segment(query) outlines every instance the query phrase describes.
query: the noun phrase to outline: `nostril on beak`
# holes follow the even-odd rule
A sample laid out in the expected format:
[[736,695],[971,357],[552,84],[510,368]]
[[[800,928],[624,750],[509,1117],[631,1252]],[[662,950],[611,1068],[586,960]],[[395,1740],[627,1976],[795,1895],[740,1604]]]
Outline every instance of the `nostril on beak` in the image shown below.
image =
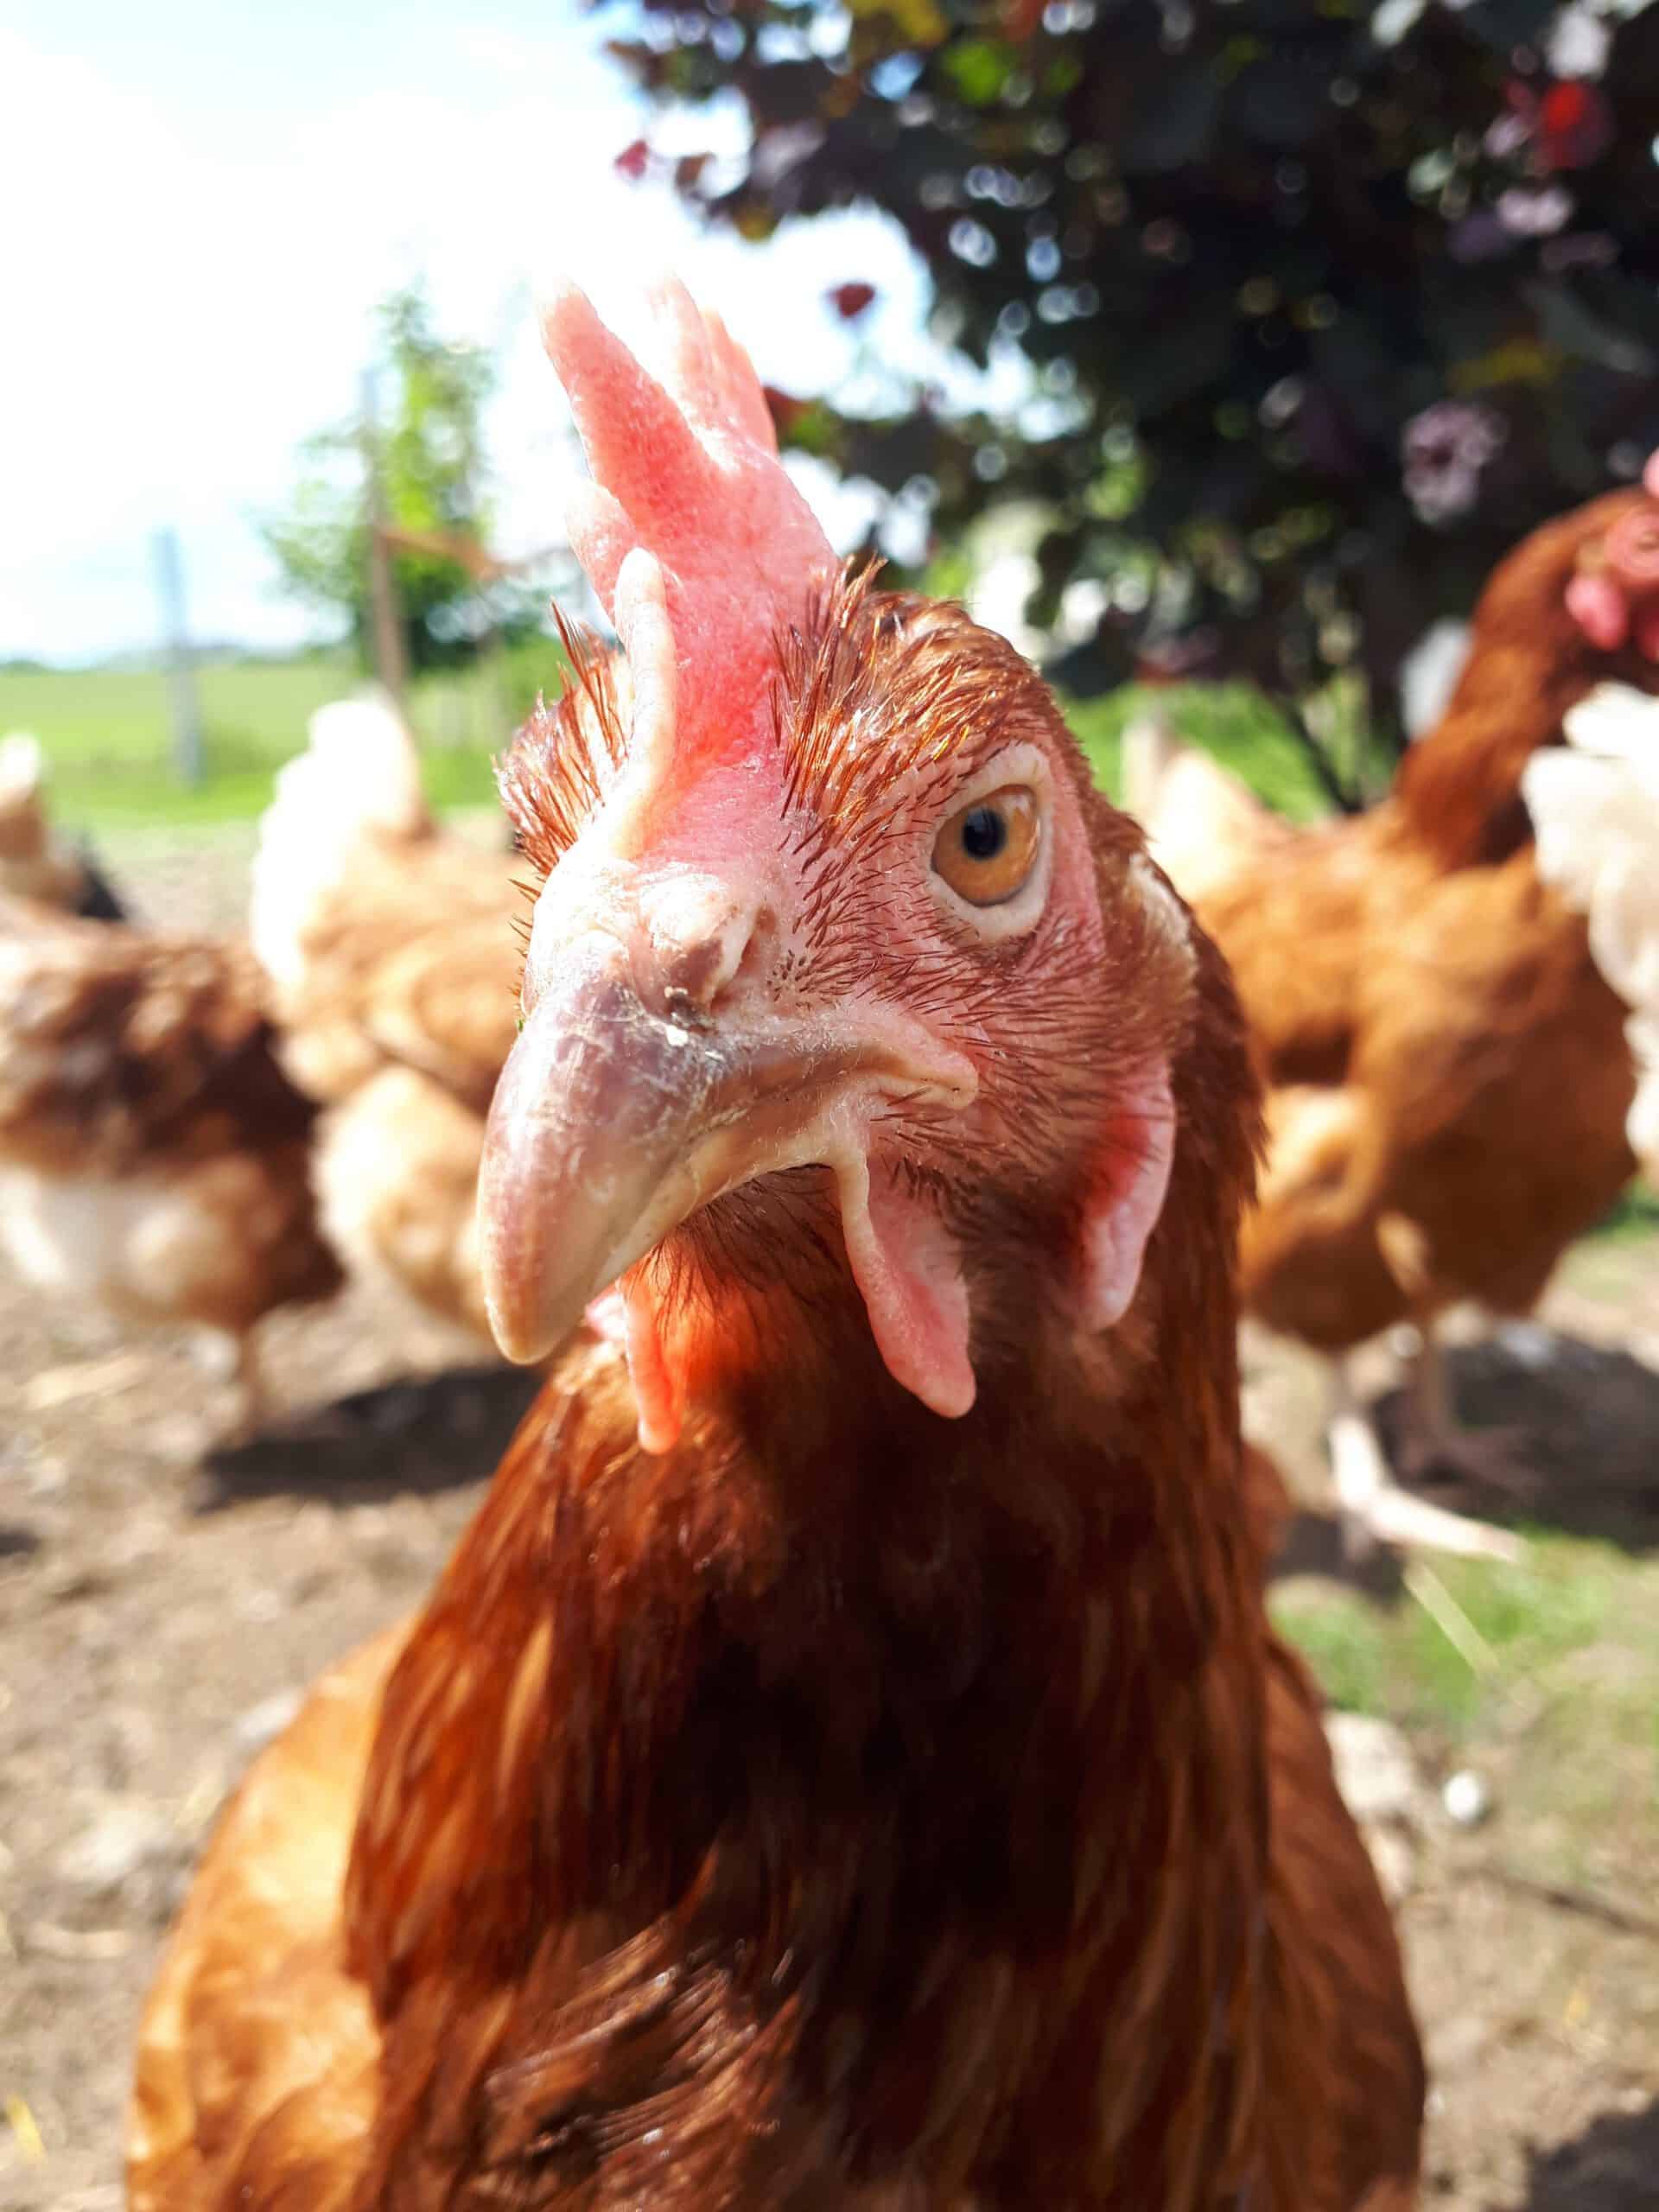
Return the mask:
[[643,993],[648,998],[659,995],[665,1014],[710,1014],[735,983],[753,979],[768,967],[776,935],[776,917],[769,904],[745,899],[722,887],[684,881],[660,886],[644,914],[656,990]]
[[747,943],[731,981],[734,982],[747,982],[760,979],[771,969],[778,933],[777,918],[771,906],[762,905],[754,914]]

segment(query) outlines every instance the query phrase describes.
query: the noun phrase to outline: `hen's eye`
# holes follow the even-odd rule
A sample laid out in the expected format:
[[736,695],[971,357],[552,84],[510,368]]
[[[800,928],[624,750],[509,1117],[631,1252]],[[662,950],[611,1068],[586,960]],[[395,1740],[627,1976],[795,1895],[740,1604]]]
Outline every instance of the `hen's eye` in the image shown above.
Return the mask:
[[1040,839],[1040,817],[1035,793],[1027,786],[1008,785],[974,802],[944,823],[936,839],[932,860],[934,869],[952,891],[972,906],[990,906],[1012,899],[1026,883],[1035,861]]

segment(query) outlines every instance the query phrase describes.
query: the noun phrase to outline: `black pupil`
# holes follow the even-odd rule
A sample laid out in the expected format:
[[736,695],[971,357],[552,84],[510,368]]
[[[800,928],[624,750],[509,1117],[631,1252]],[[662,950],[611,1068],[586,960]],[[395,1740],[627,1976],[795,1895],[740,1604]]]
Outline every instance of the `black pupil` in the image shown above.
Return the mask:
[[973,808],[964,817],[961,833],[963,849],[969,858],[978,861],[990,861],[1001,852],[1007,841],[1007,825],[1001,812],[988,804]]

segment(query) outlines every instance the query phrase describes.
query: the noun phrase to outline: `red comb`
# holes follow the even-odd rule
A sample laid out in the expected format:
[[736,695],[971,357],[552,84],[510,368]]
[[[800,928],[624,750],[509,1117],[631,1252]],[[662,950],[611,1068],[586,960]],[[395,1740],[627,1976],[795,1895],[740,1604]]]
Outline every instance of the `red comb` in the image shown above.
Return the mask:
[[635,738],[653,751],[668,741],[681,756],[748,747],[766,719],[778,633],[800,620],[813,593],[836,575],[837,562],[820,527],[780,464],[771,416],[751,363],[716,316],[702,313],[681,284],[671,281],[651,289],[658,376],[650,374],[572,284],[560,288],[543,313],[543,341],[571,405],[593,479],[572,487],[566,518],[574,550],[624,642],[636,705],[651,701],[650,730],[636,728]]
[[[1652,505],[1636,505],[1624,512],[1604,535],[1580,550],[1579,570],[1566,587],[1566,608],[1582,632],[1599,651],[1619,651],[1629,641],[1647,658],[1659,661],[1659,518]],[[1645,464],[1641,482],[1649,501],[1659,502],[1659,450]]]

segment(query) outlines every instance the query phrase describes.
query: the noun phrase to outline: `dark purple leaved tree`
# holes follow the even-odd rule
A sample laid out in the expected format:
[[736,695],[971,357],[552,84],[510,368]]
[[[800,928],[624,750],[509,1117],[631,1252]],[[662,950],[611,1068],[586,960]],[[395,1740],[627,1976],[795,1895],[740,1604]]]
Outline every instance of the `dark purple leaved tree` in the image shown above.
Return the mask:
[[[950,414],[922,391],[886,420],[854,419],[825,403],[786,411],[789,435],[893,490],[923,482],[944,543],[995,499],[1038,498],[1051,513],[1033,616],[1052,620],[1069,584],[1092,578],[1098,623],[1059,671],[1077,689],[1101,688],[1148,657],[1247,673],[1292,700],[1344,664],[1366,671],[1379,728],[1397,731],[1398,667],[1409,645],[1434,615],[1465,610],[1493,558],[1535,521],[1637,472],[1659,432],[1659,5],[1635,13],[1621,0],[636,0],[614,48],[664,103],[736,92],[753,119],[753,147],[741,171],[692,158],[668,166],[709,219],[760,239],[786,218],[867,202],[898,220],[931,272],[936,332],[981,363],[1000,345],[1020,350],[1048,404],[1012,422]],[[1353,802],[1353,779],[1322,760],[1333,796]],[[621,154],[636,175],[657,163],[645,141]],[[846,286],[843,313],[868,304]]]

